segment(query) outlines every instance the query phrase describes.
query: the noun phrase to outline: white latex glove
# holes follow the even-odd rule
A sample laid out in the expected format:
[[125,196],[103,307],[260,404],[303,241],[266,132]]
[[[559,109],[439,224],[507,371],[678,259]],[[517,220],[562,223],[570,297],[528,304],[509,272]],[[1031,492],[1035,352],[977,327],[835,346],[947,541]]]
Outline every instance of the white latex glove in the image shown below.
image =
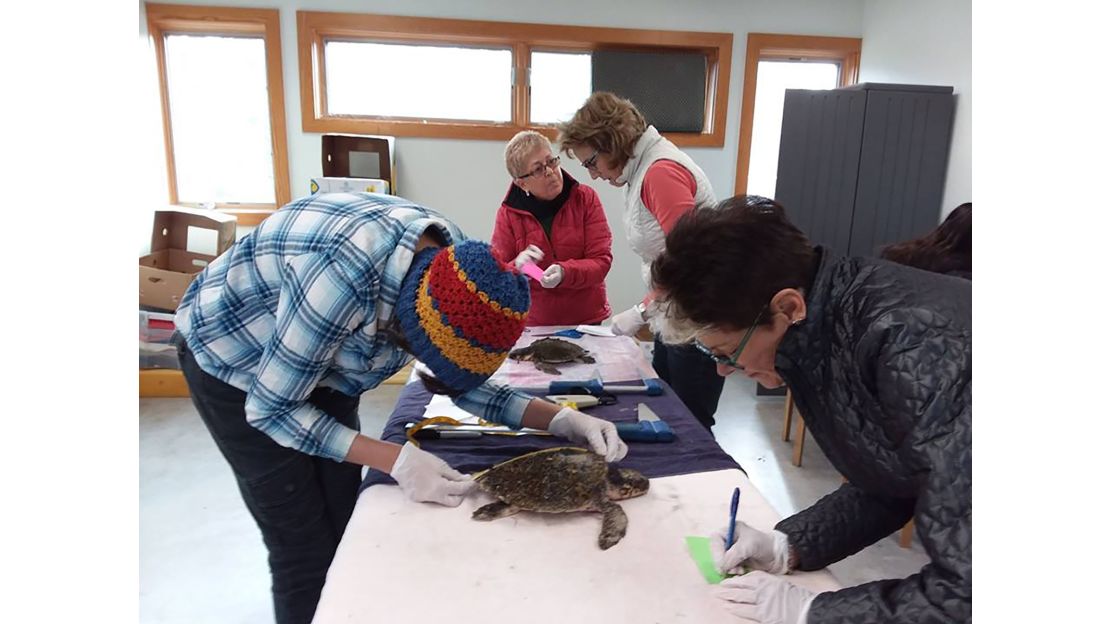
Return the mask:
[[618,335],[629,336],[634,335],[646,322],[638,305],[612,316],[611,328],[614,334]]
[[767,533],[753,528],[741,521],[737,521],[734,534],[734,544],[726,552],[724,547],[727,540],[727,527],[713,534],[710,539],[710,550],[718,570],[725,574],[744,574],[744,567],[771,572],[775,574],[787,573],[788,553],[788,538],[784,533],[777,531]]
[[542,279],[540,281],[541,286],[545,288],[554,288],[560,284],[564,277],[564,270],[559,264],[552,264],[544,271]]
[[543,251],[534,245],[529,245],[514,259],[513,263],[516,269],[520,270],[523,265],[529,262],[537,262],[543,258]]
[[726,610],[736,616],[764,624],[805,624],[810,606],[817,594],[792,584],[784,579],[761,571],[755,571],[743,576],[733,577],[723,580],[714,591],[717,598],[723,601]]
[[548,426],[548,431],[553,434],[569,440],[576,443],[588,445],[591,450],[605,457],[607,462],[615,462],[624,458],[628,450],[627,445],[619,438],[616,428],[613,423],[584,414],[570,408],[564,407],[554,417]]
[[396,480],[403,491],[411,500],[422,502],[433,502],[447,506],[458,506],[466,495],[477,485],[470,476],[457,472],[441,459],[406,442],[402,448],[394,465],[389,474]]

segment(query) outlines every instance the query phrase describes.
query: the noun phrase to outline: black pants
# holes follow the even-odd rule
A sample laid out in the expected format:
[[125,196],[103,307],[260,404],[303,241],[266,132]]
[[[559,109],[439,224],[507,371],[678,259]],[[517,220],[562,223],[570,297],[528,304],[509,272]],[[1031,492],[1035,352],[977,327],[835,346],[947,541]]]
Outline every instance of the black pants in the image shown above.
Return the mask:
[[714,417],[725,379],[718,374],[715,362],[691,345],[666,345],[657,337],[654,343],[653,366],[662,379],[668,383],[686,406],[703,426],[710,430],[715,423]]
[[[312,456],[281,446],[246,422],[245,407],[246,393],[202,371],[180,337],[175,337],[180,363],[196,408],[234,474],[243,499],[259,528],[268,551],[275,617],[278,624],[307,623],[312,619],[329,566],[354,507],[361,476],[361,466]],[[309,398],[310,402],[348,427],[359,429],[358,399],[327,388],[317,388]]]

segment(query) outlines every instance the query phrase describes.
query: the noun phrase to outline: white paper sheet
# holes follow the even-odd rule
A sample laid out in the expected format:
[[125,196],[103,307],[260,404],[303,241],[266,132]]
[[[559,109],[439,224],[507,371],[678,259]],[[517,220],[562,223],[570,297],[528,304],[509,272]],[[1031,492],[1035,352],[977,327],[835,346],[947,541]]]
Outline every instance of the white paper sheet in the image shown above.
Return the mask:
[[[780,517],[738,469],[652,479],[648,494],[620,503],[629,518],[628,532],[621,542],[605,552],[597,547],[601,516],[592,513],[554,514],[523,513],[485,523],[470,519],[472,511],[492,500],[483,493],[472,494],[458,509],[408,501],[397,486],[377,485],[361,494],[328,574],[314,620],[317,624],[377,622],[480,624],[523,620],[529,624],[592,622],[639,624],[655,622],[686,622],[704,624],[734,624],[738,621],[721,608],[686,551],[685,536],[708,535],[727,523],[731,490],[738,485],[742,491],[739,518],[759,529],[770,530]],[[827,570],[789,575],[789,581],[818,592],[841,587]]]
[[[544,388],[552,381],[582,381],[591,379],[598,375],[606,382],[623,381],[658,377],[637,341],[627,336],[604,337],[587,334],[581,338],[570,338],[554,336],[581,346],[597,361],[593,364],[581,363],[558,364],[560,375],[552,375],[536,369],[533,363],[508,359],[490,379],[495,382],[520,388]],[[527,327],[513,349],[526,347],[543,336],[568,327],[559,326],[555,327]]]
[[467,412],[456,406],[447,395],[433,395],[424,411],[423,418],[429,418],[443,416],[452,418],[463,424],[478,424],[478,417]]
[[580,332],[601,337],[616,337],[610,326],[584,325],[580,325],[575,328]]

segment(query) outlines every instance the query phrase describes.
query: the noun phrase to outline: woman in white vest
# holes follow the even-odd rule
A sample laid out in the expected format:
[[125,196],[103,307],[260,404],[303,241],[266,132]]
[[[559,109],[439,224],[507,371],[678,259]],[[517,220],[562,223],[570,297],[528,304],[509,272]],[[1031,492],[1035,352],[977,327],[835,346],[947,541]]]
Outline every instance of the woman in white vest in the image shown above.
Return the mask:
[[[715,206],[716,201],[710,182],[698,165],[650,125],[630,101],[607,92],[595,92],[569,121],[559,125],[559,142],[563,152],[578,159],[594,179],[600,178],[625,190],[624,226],[631,248],[641,257],[641,274],[646,286],[650,286],[650,265],[664,249],[666,235],[681,216],[693,210]],[[724,379],[716,374],[714,362],[689,345],[666,345],[657,336],[654,348],[653,366],[704,426],[711,428]],[[652,317],[654,295],[650,290],[634,307],[612,316],[612,330],[619,335],[635,335]]]

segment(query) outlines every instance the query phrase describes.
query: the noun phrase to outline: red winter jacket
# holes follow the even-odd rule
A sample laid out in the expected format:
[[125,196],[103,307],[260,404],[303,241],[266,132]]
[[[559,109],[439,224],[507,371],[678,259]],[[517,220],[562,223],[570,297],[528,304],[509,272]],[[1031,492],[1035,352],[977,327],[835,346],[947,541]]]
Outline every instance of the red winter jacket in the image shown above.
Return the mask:
[[510,263],[531,243],[544,251],[544,258],[538,264],[542,270],[553,264],[562,265],[565,277],[556,288],[546,289],[530,278],[532,304],[526,322],[528,326],[597,324],[612,314],[606,295],[605,279],[612,262],[612,236],[598,194],[591,188],[579,183],[563,170],[564,184],[572,186],[569,195],[553,219],[550,240],[538,219],[521,206],[522,191],[511,184],[496,217],[491,243],[494,255],[503,262]]

